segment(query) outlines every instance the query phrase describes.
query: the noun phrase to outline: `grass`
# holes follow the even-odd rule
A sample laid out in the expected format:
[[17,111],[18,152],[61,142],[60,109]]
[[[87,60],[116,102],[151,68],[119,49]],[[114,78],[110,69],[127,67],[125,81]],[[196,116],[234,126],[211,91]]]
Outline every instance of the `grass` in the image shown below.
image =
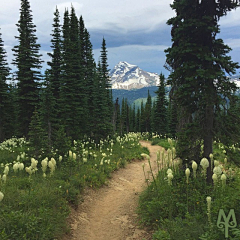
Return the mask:
[[[77,207],[80,199],[80,195],[85,187],[97,188],[106,183],[112,172],[124,166],[133,159],[141,159],[141,152],[148,153],[147,149],[143,149],[139,144],[140,135],[132,133],[121,137],[101,141],[99,146],[89,139],[74,142],[69,152],[60,157],[57,150],[52,151],[52,156],[48,156],[48,166],[44,178],[41,163],[45,157],[43,152],[38,159],[37,169],[31,166],[31,155],[32,149],[29,149],[29,144],[23,139],[20,140],[15,138],[7,141],[0,144],[0,191],[5,195],[0,203],[0,240],[19,239],[39,239],[43,240],[60,239],[62,235],[69,231],[69,227],[66,222],[66,219],[69,214],[69,206]],[[14,171],[13,167],[16,162],[24,163],[24,167],[30,167],[33,173],[29,174],[24,170],[18,170]],[[51,157],[55,159],[56,163],[55,170],[51,173],[50,165]],[[10,171],[6,174],[6,182],[4,179],[4,173],[7,165]]]
[[[188,183],[185,173],[185,167],[180,164],[176,168],[176,164],[170,164],[166,154],[164,158],[165,162],[165,168],[160,170],[154,182],[152,182],[146,190],[141,194],[139,204],[139,213],[141,223],[156,231],[153,235],[153,240],[214,240],[221,240],[225,239],[224,229],[219,229],[217,225],[219,210],[223,209],[227,217],[229,210],[234,209],[237,221],[240,217],[240,210],[239,206],[240,196],[240,173],[238,168],[232,163],[224,161],[227,157],[222,144],[215,143],[214,148],[214,159],[219,161],[222,170],[228,178],[225,186],[221,180],[219,175],[218,182],[212,186],[206,183],[206,177],[202,172],[202,168],[198,166],[196,178],[193,177],[193,171],[191,166],[187,166],[191,170]],[[229,228],[229,239],[239,240],[240,226],[233,229]],[[173,177],[172,181],[168,181],[167,172],[168,167],[172,170]],[[211,206],[210,211],[208,211],[206,197],[211,196]],[[166,147],[169,143],[165,138],[158,142],[163,142]]]

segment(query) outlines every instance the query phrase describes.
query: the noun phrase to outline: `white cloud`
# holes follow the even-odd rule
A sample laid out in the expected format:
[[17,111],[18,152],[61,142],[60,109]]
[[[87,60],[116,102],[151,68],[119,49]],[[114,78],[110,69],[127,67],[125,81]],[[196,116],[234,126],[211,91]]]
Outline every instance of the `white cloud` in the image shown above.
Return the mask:
[[[37,27],[37,31],[38,43],[45,47],[40,51],[46,51],[50,45],[53,17],[57,5],[62,19],[65,8],[70,9],[72,3],[78,16],[82,15],[86,26],[90,33],[95,30],[106,32],[115,32],[115,37],[120,36],[118,43],[120,46],[122,42],[129,44],[129,42],[136,43],[134,37],[137,37],[132,33],[141,33],[143,38],[148,34],[146,44],[149,40],[150,33],[159,29],[159,32],[166,27],[166,21],[175,14],[170,5],[174,0],[123,0],[119,1],[113,0],[73,0],[73,2],[66,0],[29,0],[33,16],[33,21]],[[124,60],[137,65],[141,66],[145,65],[147,69],[142,69],[152,72],[153,66],[160,71],[165,60],[165,55],[163,51],[168,46],[154,45],[146,46],[140,45],[127,45],[108,49],[109,53],[109,62],[112,67],[120,61]],[[13,61],[11,49],[16,43],[14,36],[18,35],[16,24],[19,19],[20,0],[5,0],[1,2],[0,15],[0,24],[2,36],[8,55],[9,62]],[[240,27],[240,7],[236,10],[229,13],[220,20],[220,25],[229,30],[224,36],[224,40],[234,51],[239,49],[239,39],[233,39],[238,37],[231,35],[233,30]],[[109,42],[115,43],[117,39],[105,39]],[[151,43],[159,42],[161,45],[161,39],[155,39]]]
[[224,42],[225,43],[234,50],[235,49],[240,48],[240,39],[236,39],[228,38],[230,39],[225,39]]

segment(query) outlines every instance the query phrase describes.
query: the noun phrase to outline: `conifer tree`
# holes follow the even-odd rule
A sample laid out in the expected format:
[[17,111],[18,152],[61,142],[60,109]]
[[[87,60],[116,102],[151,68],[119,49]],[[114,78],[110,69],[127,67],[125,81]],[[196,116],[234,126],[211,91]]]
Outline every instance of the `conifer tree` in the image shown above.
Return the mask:
[[73,139],[77,139],[81,137],[84,133],[86,126],[85,115],[86,117],[86,98],[84,93],[85,89],[84,88],[83,73],[81,67],[80,50],[79,29],[78,20],[76,16],[74,8],[72,6],[70,17],[67,9],[64,14],[63,33],[63,74],[61,86],[60,97],[60,104],[61,114],[66,131],[67,135],[72,137]]
[[53,28],[51,36],[52,36],[51,43],[52,53],[48,53],[51,59],[47,64],[51,67],[48,71],[50,84],[51,90],[56,101],[58,101],[60,97],[61,77],[62,66],[63,62],[62,57],[62,39],[61,32],[60,17],[58,9],[56,7],[56,11],[54,13],[54,17],[52,26]]
[[[180,154],[182,158],[191,160],[192,148],[198,148],[197,143],[203,141],[204,147],[202,157],[209,158],[209,154],[213,151],[212,146],[215,135],[214,132],[214,123],[217,110],[224,106],[226,101],[230,100],[232,94],[236,89],[235,83],[230,82],[225,73],[234,74],[238,64],[231,61],[231,58],[227,55],[231,49],[223,43],[223,40],[216,37],[220,31],[218,23],[219,19],[229,11],[237,7],[239,1],[226,0],[212,1],[202,0],[204,1],[176,0],[171,6],[176,12],[176,16],[168,20],[168,24],[172,26],[172,46],[166,50],[168,67],[172,70],[169,78],[169,82],[174,90],[174,96],[182,115],[179,120],[182,125],[181,136],[179,140],[181,147]],[[211,182],[211,167],[208,167],[208,182]]]
[[110,89],[111,87],[110,82],[108,65],[107,58],[107,53],[106,42],[104,38],[103,39],[101,49],[100,61],[101,69],[102,81],[103,95],[104,93],[103,98],[105,109],[104,114],[105,112],[106,119],[106,123],[109,127],[109,134],[111,130],[112,129],[111,122],[112,117],[113,113],[113,110],[112,97]]
[[59,12],[57,8],[54,13],[54,17],[52,26],[53,28],[51,36],[52,36],[51,43],[52,52],[47,54],[52,58],[47,63],[50,68],[45,73],[45,86],[43,90],[41,102],[41,114],[46,127],[46,130],[48,134],[48,143],[51,145],[57,130],[58,130],[60,122],[60,112],[59,107],[60,95],[62,72],[63,63],[62,56],[62,41],[60,19]]
[[159,79],[160,79],[160,83],[159,84],[158,89],[155,93],[157,94],[156,104],[154,110],[153,125],[154,123],[154,131],[163,136],[167,134],[167,102],[166,97],[165,82],[165,78],[163,74],[161,72]]
[[151,96],[149,92],[149,89],[148,91],[148,95],[147,100],[144,111],[144,129],[145,127],[144,131],[147,132],[151,132],[152,130],[151,122],[152,120],[152,100]]
[[0,32],[0,141],[4,140],[7,134],[6,134],[9,129],[7,127],[8,122],[6,121],[9,120],[7,117],[9,114],[10,109],[8,108],[9,106],[9,91],[8,86],[6,81],[9,75],[9,68],[6,59],[6,52],[4,48],[4,44],[2,39],[2,35]]
[[31,120],[32,115],[35,108],[39,103],[39,81],[41,77],[41,73],[40,70],[42,61],[40,60],[41,55],[39,54],[40,46],[37,42],[36,31],[36,27],[33,23],[33,19],[30,7],[29,0],[21,0],[20,18],[17,24],[19,36],[15,36],[19,43],[13,49],[15,58],[13,62],[17,68],[18,92],[18,114],[19,134],[27,137],[29,129],[29,124]]

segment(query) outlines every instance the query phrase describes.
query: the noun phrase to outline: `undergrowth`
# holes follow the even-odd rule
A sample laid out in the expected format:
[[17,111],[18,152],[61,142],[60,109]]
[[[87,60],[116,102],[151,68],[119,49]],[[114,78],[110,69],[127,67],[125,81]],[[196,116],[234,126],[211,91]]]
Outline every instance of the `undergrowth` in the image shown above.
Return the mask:
[[[160,170],[154,180],[140,196],[139,205],[140,222],[156,232],[153,235],[153,240],[221,240],[225,239],[224,227],[220,228],[217,224],[220,209],[223,209],[227,217],[230,209],[233,209],[237,220],[240,219],[240,210],[239,206],[240,198],[240,173],[237,167],[227,161],[226,151],[223,150],[223,144],[215,143],[214,147],[217,159],[213,153],[215,167],[219,167],[214,170],[217,174],[213,185],[206,184],[206,176],[201,166],[197,166],[196,175],[194,176],[192,166],[183,166],[180,160],[169,159],[169,150],[164,154],[159,152],[157,162],[164,162],[164,168]],[[229,239],[235,240],[239,239],[240,227],[239,225],[233,228],[229,227]],[[172,141],[167,142],[167,139],[163,139],[157,142],[165,142],[165,146],[169,144],[171,151],[174,150]],[[210,207],[208,206],[207,199],[210,200]],[[223,180],[226,175],[226,181]],[[239,149],[234,150],[239,151]]]
[[58,150],[52,150],[51,156],[45,156],[43,152],[35,160],[31,154],[33,149],[29,148],[29,143],[22,139],[13,138],[0,144],[0,239],[3,240],[32,240],[60,239],[62,235],[69,231],[66,221],[70,211],[68,206],[77,207],[80,199],[80,195],[85,187],[97,188],[106,183],[112,172],[124,166],[134,159],[141,159],[141,152],[149,153],[147,149],[140,146],[139,141],[141,135],[132,133],[121,137],[103,140],[98,144],[89,139],[78,141],[74,141],[68,152],[61,156]]

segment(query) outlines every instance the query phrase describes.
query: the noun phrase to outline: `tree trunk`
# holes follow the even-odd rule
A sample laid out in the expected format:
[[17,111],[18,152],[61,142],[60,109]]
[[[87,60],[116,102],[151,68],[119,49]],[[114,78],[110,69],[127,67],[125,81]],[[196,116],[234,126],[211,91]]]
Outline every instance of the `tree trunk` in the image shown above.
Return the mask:
[[204,151],[203,156],[209,160],[209,167],[207,170],[207,182],[210,184],[212,184],[212,170],[211,161],[209,156],[212,152],[213,154],[213,128],[214,110],[214,106],[215,105],[207,103],[209,104],[206,107],[205,113],[206,113],[205,117],[204,136]]

